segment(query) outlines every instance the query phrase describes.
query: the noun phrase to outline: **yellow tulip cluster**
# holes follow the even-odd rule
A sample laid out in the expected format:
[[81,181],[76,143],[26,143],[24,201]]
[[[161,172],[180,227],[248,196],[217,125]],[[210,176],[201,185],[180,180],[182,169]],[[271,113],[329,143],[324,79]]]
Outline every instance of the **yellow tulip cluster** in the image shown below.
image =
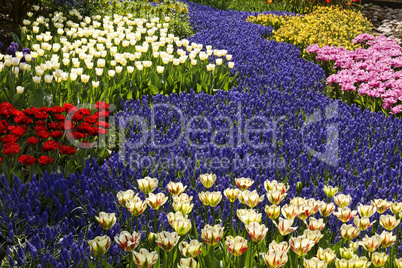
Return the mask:
[[321,47],[326,45],[337,46],[342,46],[349,50],[355,49],[359,46],[351,42],[353,38],[360,34],[370,32],[372,28],[372,24],[359,12],[349,9],[345,9],[335,6],[329,7],[318,7],[309,14],[302,16],[281,16],[270,14],[260,14],[256,17],[250,16],[247,21],[272,27],[277,30],[273,31],[272,39],[276,41],[290,43],[302,48],[304,53],[308,45],[317,44]]

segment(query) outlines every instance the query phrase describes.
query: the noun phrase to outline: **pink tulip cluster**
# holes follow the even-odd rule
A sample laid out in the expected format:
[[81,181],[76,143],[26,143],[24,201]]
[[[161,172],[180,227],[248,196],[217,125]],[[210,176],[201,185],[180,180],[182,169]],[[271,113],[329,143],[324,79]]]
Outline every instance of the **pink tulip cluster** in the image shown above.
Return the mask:
[[338,84],[342,91],[355,91],[361,96],[367,96],[375,99],[380,98],[384,109],[389,109],[391,113],[396,114],[402,112],[402,48],[397,44],[395,40],[389,40],[384,36],[375,37],[368,34],[361,34],[352,41],[355,43],[361,43],[365,45],[365,48],[359,48],[353,51],[349,51],[342,47],[325,46],[321,48],[317,44],[312,45],[307,48],[307,53],[317,53],[316,60],[321,61],[330,61],[334,62],[334,69],[338,71],[327,78],[327,84]]

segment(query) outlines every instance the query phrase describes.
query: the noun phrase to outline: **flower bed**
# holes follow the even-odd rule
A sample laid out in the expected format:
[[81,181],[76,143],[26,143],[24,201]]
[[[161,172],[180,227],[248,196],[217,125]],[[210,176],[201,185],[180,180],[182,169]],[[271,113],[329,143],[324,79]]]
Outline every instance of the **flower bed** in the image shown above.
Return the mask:
[[[272,239],[280,231],[268,216],[273,213],[264,207],[285,193],[269,193],[263,183],[274,186],[273,179],[285,184],[286,195],[281,203],[285,206],[297,201],[299,197],[330,202],[324,191],[324,185],[337,186],[345,196],[339,196],[332,200],[341,207],[348,203],[350,209],[338,209],[339,217],[357,215],[359,204],[369,205],[371,200],[379,212],[402,198],[399,194],[402,184],[399,175],[402,171],[399,146],[402,137],[398,132],[402,124],[397,118],[362,110],[355,106],[349,106],[339,101],[331,101],[321,93],[324,71],[319,67],[300,58],[300,50],[294,46],[263,39],[273,29],[244,22],[250,13],[217,10],[199,5],[189,4],[190,18],[198,33],[188,41],[228,50],[237,66],[232,71],[238,73],[239,86],[228,92],[220,91],[213,95],[191,93],[166,96],[156,95],[150,105],[147,98],[122,102],[122,111],[116,113],[115,118],[143,118],[146,123],[154,122],[155,128],[141,128],[140,122],[117,125],[126,129],[121,140],[123,155],[114,154],[102,165],[87,160],[83,174],[44,174],[43,178],[35,178],[23,186],[17,177],[11,187],[3,176],[0,197],[5,209],[1,211],[1,233],[16,244],[7,258],[9,266],[88,267],[87,259],[95,263],[87,239],[95,252],[93,239],[106,234],[95,218],[106,219],[101,212],[116,213],[116,223],[106,232],[110,238],[120,234],[118,241],[124,239],[124,232],[132,229],[138,219],[138,231],[143,229],[156,232],[155,223],[160,230],[174,231],[169,222],[168,214],[176,210],[169,192],[168,182],[182,182],[187,188],[185,193],[193,197],[192,203],[190,239],[195,238],[195,231],[199,234],[210,232],[206,224],[226,226],[224,230],[237,230],[232,239],[225,234],[219,250],[209,252],[232,259],[225,247],[236,254],[241,253],[232,249],[233,241],[244,244],[244,240],[234,236],[240,235],[245,239],[249,238],[242,220],[248,220],[244,215],[236,216],[234,212],[247,207],[238,201],[232,203],[222,195],[227,188],[235,188],[235,178],[252,178],[253,183],[248,190],[255,190],[258,197],[269,195],[248,213],[261,221],[269,229],[260,252],[267,253]],[[146,197],[138,180],[143,179],[146,175],[159,179],[154,193],[162,193],[170,198],[156,213],[148,208],[130,224],[128,210],[119,205],[117,192],[132,189],[144,203]],[[170,143],[180,136],[181,120],[176,108],[182,111],[186,123],[195,116],[204,116],[212,124],[210,133],[188,133],[191,141],[183,140],[168,148],[158,148],[157,145]],[[342,243],[337,244],[352,226],[347,226],[335,215],[329,215],[325,231],[328,237],[320,239],[324,247],[340,248]],[[179,165],[160,166],[154,170],[146,165],[136,165],[136,155],[154,163],[177,156],[194,162],[194,167],[185,169]],[[296,242],[312,236],[308,232],[301,238],[307,226],[299,220],[291,226],[299,228],[284,239],[294,248],[289,250],[288,262],[296,260]],[[126,254],[117,243],[111,243],[106,255],[107,262],[116,267],[126,267],[130,254]],[[242,127],[248,121],[254,129],[264,125],[257,117],[270,119],[265,133],[250,133],[247,144]],[[160,233],[157,238],[151,236],[149,241],[143,233],[140,246],[154,252],[164,236],[177,236]],[[382,234],[380,213],[371,215],[370,222],[377,220],[377,224],[366,230],[378,246],[379,238],[373,233]],[[205,194],[197,195],[202,191],[219,191],[222,199],[213,209],[207,207],[216,202],[208,201],[204,207]],[[200,179],[200,174],[215,172],[218,181],[208,190]],[[241,165],[226,168],[212,164],[211,158],[239,160]],[[346,259],[354,254],[368,255],[361,245],[355,254],[354,243],[350,249],[339,250],[337,256]],[[148,142],[135,149],[129,142],[138,142],[146,131],[153,134],[154,143]],[[309,124],[305,119],[316,112],[323,117],[320,125]],[[388,264],[402,253],[402,248],[397,240]],[[305,259],[323,255],[314,241],[314,248]],[[234,124],[234,147],[230,145],[230,119]],[[194,129],[206,128],[204,122],[192,121]],[[314,153],[326,151],[334,153],[329,159]],[[137,248],[134,261],[147,253]],[[327,135],[336,132],[338,139],[327,141]],[[180,258],[185,244],[174,248]],[[368,241],[361,232],[358,239],[366,246]],[[249,249],[241,256],[250,256],[251,245],[257,247],[248,240]],[[381,261],[383,256],[376,252],[371,259]],[[141,206],[133,206],[133,215],[138,214]],[[255,195],[247,194],[243,198],[256,200]],[[166,260],[161,249],[157,259]],[[274,155],[275,164],[270,164],[270,154]],[[312,240],[307,238],[306,244],[313,246]],[[258,147],[260,143],[269,145],[262,149]],[[255,258],[261,264],[265,260],[261,257]],[[103,226],[112,224],[101,219]],[[205,245],[202,256],[208,256]],[[17,245],[16,237],[20,238],[21,246]],[[365,225],[357,220],[355,224],[359,226]],[[388,208],[384,215],[392,215]],[[399,225],[393,232],[401,232]],[[98,247],[99,254],[106,249]],[[271,253],[264,258],[269,262]],[[202,158],[197,158],[196,153],[201,153]],[[201,149],[196,149],[200,145],[207,145]],[[96,241],[107,241],[107,237]],[[320,218],[318,211],[314,217]],[[209,142],[213,137],[216,143]]]
[[[34,173],[38,176],[42,176],[44,170],[51,172],[63,170],[67,174],[76,172],[79,166],[83,167],[87,149],[94,147],[98,136],[106,134],[109,125],[106,121],[109,115],[109,104],[101,102],[97,102],[93,107],[79,109],[71,104],[65,104],[62,106],[36,108],[34,107],[22,111],[14,108],[9,102],[0,103],[0,138],[2,142],[0,157],[0,166],[4,171],[4,175],[11,180],[15,175],[24,181],[31,178]],[[101,149],[91,151],[92,156],[105,156]],[[81,148],[77,154],[77,148]]]
[[352,43],[352,39],[359,34],[370,32],[372,28],[372,24],[359,12],[352,10],[346,10],[336,6],[334,7],[317,7],[312,12],[305,15],[295,16],[280,16],[269,14],[258,14],[258,16],[250,16],[247,21],[276,28],[271,38],[279,42],[284,42],[292,44],[302,48],[304,54],[308,54],[304,52],[308,45],[318,44],[321,48],[325,45],[342,46],[349,50],[359,47],[359,45]]
[[311,46],[306,50],[312,54],[316,61],[321,62],[334,69],[326,71],[330,74],[327,80],[327,84],[335,86],[333,97],[342,99],[350,104],[355,103],[364,108],[368,108],[372,111],[382,111],[394,114],[398,114],[402,111],[401,96],[402,91],[401,82],[402,74],[401,70],[402,64],[402,48],[393,40],[389,40],[384,36],[375,37],[367,34],[358,35],[354,40],[355,43],[363,43],[366,48],[361,48],[354,51],[349,51],[342,47],[338,47],[326,46],[320,49],[316,44]]
[[229,75],[229,69],[234,68],[234,62],[230,61],[232,57],[226,50],[218,50],[209,45],[202,45],[174,36],[169,27],[170,17],[134,18],[132,14],[123,15],[84,17],[74,8],[71,12],[73,18],[69,20],[60,12],[55,12],[51,17],[33,16],[28,20],[24,20],[25,25],[22,36],[23,44],[33,50],[26,53],[17,51],[18,45],[14,43],[8,50],[10,55],[0,56],[0,70],[4,79],[0,79],[0,86],[5,89],[0,93],[0,100],[7,101],[20,108],[60,105],[64,103],[94,103],[98,101],[104,101],[118,106],[121,99],[139,98],[144,95],[165,94],[188,92],[192,89],[197,92],[206,92],[212,95],[216,89],[229,90],[235,83],[235,78]]

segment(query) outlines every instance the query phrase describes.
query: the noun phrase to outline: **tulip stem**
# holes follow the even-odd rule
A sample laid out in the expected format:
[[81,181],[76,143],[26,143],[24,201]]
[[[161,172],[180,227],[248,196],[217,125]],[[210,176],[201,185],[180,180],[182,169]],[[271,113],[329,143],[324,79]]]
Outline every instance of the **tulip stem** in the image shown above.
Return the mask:
[[157,224],[158,216],[158,212],[156,209],[155,212],[154,218],[153,221],[154,219],[153,233],[157,233]]
[[129,258],[129,268],[134,268],[134,265],[133,256],[132,252],[128,252]]
[[299,267],[304,267],[304,258],[302,255],[300,258],[300,263]]
[[212,260],[211,264],[211,268],[215,268],[215,245],[211,245],[209,250],[210,252],[210,256]]
[[234,230],[233,223],[233,204],[234,203],[230,202],[230,206],[231,210],[230,215],[230,223],[229,221],[230,226],[230,230],[233,231],[233,235],[234,233],[233,228]]
[[145,229],[147,236],[149,232],[149,225],[148,227],[149,221],[149,213],[150,209],[148,207],[147,212],[147,220],[145,226],[146,224]]
[[131,214],[128,210],[127,208],[127,219],[128,229],[130,233],[132,233],[132,229],[131,218]]

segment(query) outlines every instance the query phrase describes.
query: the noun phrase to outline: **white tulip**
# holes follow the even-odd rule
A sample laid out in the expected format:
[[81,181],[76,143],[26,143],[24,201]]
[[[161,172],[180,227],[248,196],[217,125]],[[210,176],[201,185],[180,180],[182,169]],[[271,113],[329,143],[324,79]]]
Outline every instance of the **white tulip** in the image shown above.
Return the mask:
[[22,94],[24,91],[24,87],[20,86],[17,86],[16,88],[17,94]]
[[40,83],[41,79],[41,76],[33,76],[33,82],[36,84]]
[[116,66],[115,68],[117,74],[118,72],[118,74],[122,72],[123,68],[122,66]]
[[114,71],[116,70],[108,70],[108,73],[109,77],[114,77],[116,72]]
[[52,82],[53,78],[53,76],[51,75],[45,75],[45,79],[44,77],[45,83],[46,83],[50,84]]
[[215,64],[209,64],[206,66],[208,71],[213,71],[215,68]]
[[132,66],[127,66],[127,72],[130,74],[134,72],[134,67]]
[[157,66],[157,73],[161,74],[162,72],[163,74],[164,68],[163,66]]
[[74,73],[70,73],[70,80],[72,81],[76,81],[76,80],[78,76],[78,75]]
[[83,83],[87,83],[89,81],[90,77],[89,75],[81,74],[81,80]]
[[98,88],[100,83],[99,81],[92,81],[92,84],[93,88]]
[[97,76],[102,76],[103,72],[103,69],[101,68],[95,68],[95,72]]

